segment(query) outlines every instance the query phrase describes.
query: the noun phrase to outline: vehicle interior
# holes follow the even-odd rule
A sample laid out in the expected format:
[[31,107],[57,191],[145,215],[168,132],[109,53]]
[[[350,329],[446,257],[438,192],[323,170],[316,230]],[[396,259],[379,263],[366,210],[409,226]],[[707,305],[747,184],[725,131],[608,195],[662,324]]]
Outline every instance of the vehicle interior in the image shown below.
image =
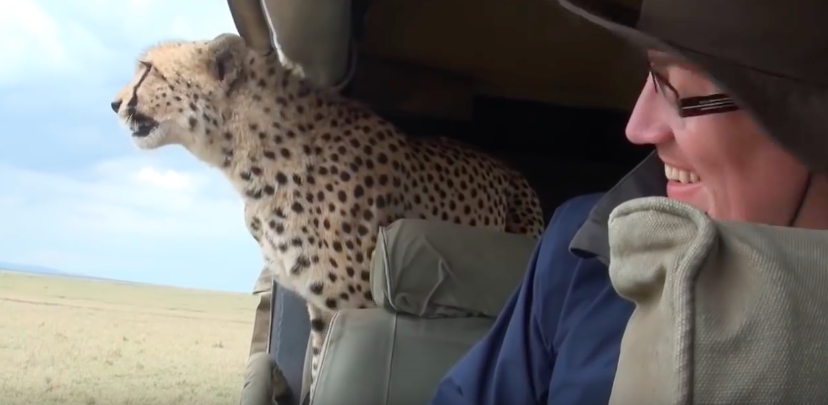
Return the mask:
[[[625,43],[562,9],[555,0],[349,0],[228,0],[237,29],[250,46],[266,50],[277,47],[286,62],[300,67],[308,79],[318,85],[339,89],[345,96],[364,102],[412,137],[452,137],[501,158],[526,175],[540,197],[547,222],[558,205],[574,196],[608,190],[651,151],[648,147],[630,145],[624,135],[626,121],[646,75],[645,59]],[[428,221],[400,220],[382,230],[372,259],[371,282],[377,308],[340,311],[330,327],[312,405],[426,404],[443,375],[486,331],[520,281],[536,242],[528,237]],[[251,359],[241,400],[244,405],[308,403],[309,324],[306,306],[295,296],[270,283],[256,291],[261,297],[251,348]],[[476,317],[437,316],[439,308],[472,311]],[[280,389],[281,374],[290,388],[290,395],[279,395]],[[270,373],[273,364],[278,365],[275,378]]]

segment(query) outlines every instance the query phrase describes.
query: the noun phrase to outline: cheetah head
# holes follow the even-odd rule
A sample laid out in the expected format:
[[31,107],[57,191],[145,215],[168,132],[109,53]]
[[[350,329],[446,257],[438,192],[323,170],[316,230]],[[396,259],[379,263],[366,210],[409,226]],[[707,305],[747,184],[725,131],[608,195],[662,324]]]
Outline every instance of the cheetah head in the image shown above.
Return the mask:
[[149,150],[170,144],[179,144],[189,148],[202,148],[211,143],[210,138],[218,135],[232,105],[234,96],[243,85],[246,78],[244,62],[249,50],[241,37],[231,34],[223,34],[210,41],[183,41],[162,43],[146,50],[139,58],[133,78],[116,95],[110,106],[133,136],[132,140],[139,149]]

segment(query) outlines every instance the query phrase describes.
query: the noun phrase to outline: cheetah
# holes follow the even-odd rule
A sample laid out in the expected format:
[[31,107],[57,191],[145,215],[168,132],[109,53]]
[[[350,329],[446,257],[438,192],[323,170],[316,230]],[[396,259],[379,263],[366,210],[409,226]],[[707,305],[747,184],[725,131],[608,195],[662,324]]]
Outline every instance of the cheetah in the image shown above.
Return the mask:
[[139,58],[133,78],[117,94],[110,106],[127,128],[137,149],[149,150],[172,144],[180,145],[204,163],[220,170],[243,199],[245,225],[260,247],[265,265],[277,283],[301,296],[307,302],[312,332],[311,382],[315,380],[325,333],[334,312],[344,308],[364,308],[374,305],[369,282],[369,257],[375,246],[379,228],[404,217],[439,220],[540,237],[544,224],[539,198],[522,175],[494,158],[455,142],[412,139],[360,103],[312,85],[281,64],[277,53],[262,54],[247,48],[242,37],[225,33],[211,40],[165,42],[146,49]]

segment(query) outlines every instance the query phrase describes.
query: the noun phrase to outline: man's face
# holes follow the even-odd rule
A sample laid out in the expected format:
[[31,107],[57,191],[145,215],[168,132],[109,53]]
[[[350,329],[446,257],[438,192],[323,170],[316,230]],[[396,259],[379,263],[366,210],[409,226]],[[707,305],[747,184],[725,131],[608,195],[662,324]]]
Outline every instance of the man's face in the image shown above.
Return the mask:
[[[627,139],[636,144],[653,144],[665,166],[668,197],[690,204],[717,219],[745,221],[775,225],[788,225],[795,211],[806,182],[807,171],[796,159],[771,141],[744,110],[693,117],[682,118],[661,92],[656,91],[653,81],[648,78],[627,126]],[[661,53],[650,52],[651,68],[673,87],[681,98],[709,95],[722,92],[708,79],[696,70]]]

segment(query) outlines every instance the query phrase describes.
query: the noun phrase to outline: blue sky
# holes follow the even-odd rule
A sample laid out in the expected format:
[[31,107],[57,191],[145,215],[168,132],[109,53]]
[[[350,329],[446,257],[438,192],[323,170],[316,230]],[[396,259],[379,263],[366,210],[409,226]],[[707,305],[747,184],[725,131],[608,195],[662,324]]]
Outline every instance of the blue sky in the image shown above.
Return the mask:
[[0,126],[0,261],[42,265],[93,276],[180,286],[250,292],[262,265],[256,244],[245,231],[240,201],[218,172],[204,166],[177,146],[146,153],[136,149],[108,106],[117,90],[130,79],[137,54],[151,44],[168,39],[207,39],[235,29],[225,0],[17,0],[0,14]]

